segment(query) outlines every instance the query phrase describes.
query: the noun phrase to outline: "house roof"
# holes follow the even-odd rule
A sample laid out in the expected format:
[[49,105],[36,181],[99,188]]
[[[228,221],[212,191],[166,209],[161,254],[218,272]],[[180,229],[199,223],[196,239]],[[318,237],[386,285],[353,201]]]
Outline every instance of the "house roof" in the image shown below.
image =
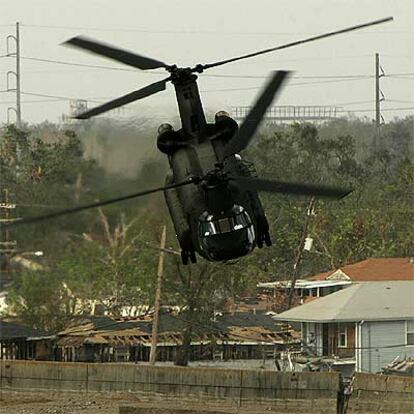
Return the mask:
[[[216,319],[204,324],[195,324],[194,341],[210,341],[213,335],[218,341],[252,343],[263,342],[282,343],[285,337],[290,339],[290,331],[288,333],[268,315],[262,313],[236,312],[232,314],[218,315]],[[124,345],[140,344],[147,345],[151,344],[152,328],[152,319],[144,318],[128,321],[117,321],[107,317],[90,317],[83,320],[80,325],[73,326],[58,334],[58,346],[73,346],[78,347],[84,344],[101,344]],[[158,330],[159,343],[175,344],[182,341],[182,330],[187,327],[189,322],[184,317],[167,314],[160,315]]]
[[414,317],[414,281],[390,281],[386,282],[363,282],[355,283],[342,290],[323,297],[311,302],[289,310],[273,317],[276,320],[281,321],[326,322],[357,321],[368,320],[372,321],[381,320],[396,320],[409,319]]
[[346,265],[337,269],[321,273],[311,277],[310,280],[342,280],[363,281],[409,280],[414,281],[414,261],[410,258],[407,257],[403,258],[371,258],[352,264]]
[[216,325],[220,329],[224,331],[228,330],[231,328],[264,328],[269,330],[272,332],[278,332],[282,330],[280,326],[273,321],[271,316],[261,312],[254,313],[250,312],[236,312],[233,314],[224,314],[217,317]]
[[[92,331],[124,331],[134,329],[146,333],[152,333],[152,317],[139,318],[132,320],[116,320],[106,316],[90,316],[69,327],[63,331],[58,333],[58,335],[77,334]],[[187,325],[182,321],[176,317],[171,316],[167,314],[161,314],[159,320],[158,332],[161,333],[181,330]]]
[[[327,279],[323,280],[315,280],[297,279],[294,288],[297,289],[307,289],[328,287],[345,286],[353,282],[349,280],[331,280]],[[285,289],[290,289],[291,284],[291,280],[281,280],[283,281],[268,282],[258,283],[256,287],[267,289],[272,289],[276,288]]]
[[[140,318],[133,320],[126,321],[120,320],[115,320],[107,316],[92,316],[78,322],[76,325],[69,327],[63,331],[58,333],[58,335],[77,334],[92,331],[116,331],[139,330],[144,333],[152,334],[152,317]],[[216,321],[211,321],[211,327],[214,329],[220,329],[225,331],[232,327],[261,327],[266,328],[272,331],[280,331],[280,327],[272,320],[270,316],[262,312],[252,313],[254,312],[233,312],[235,313],[219,315]],[[167,314],[161,314],[159,318],[158,333],[175,332],[179,332],[189,325],[184,317]]]
[[0,320],[0,340],[14,339],[31,337],[34,338],[46,335],[44,331],[37,330],[21,325]]

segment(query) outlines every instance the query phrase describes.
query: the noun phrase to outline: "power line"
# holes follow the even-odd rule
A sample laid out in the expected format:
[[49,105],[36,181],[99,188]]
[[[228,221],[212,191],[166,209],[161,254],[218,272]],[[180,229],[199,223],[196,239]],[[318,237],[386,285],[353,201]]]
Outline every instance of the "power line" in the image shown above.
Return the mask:
[[[337,83],[353,81],[365,80],[365,78],[348,78],[344,79],[324,80],[312,82],[305,82],[291,83],[286,85],[287,88],[295,86],[317,85],[331,83]],[[262,85],[259,86],[250,87],[236,88],[229,88],[209,90],[201,90],[200,92],[204,93],[219,92],[231,92],[235,91],[254,90],[262,89]],[[414,79],[408,78],[400,78],[403,79],[412,80]]]
[[[395,108],[395,107],[393,108],[381,108],[381,111],[396,111],[413,110],[414,108],[414,107],[399,107]],[[375,109],[355,109],[350,110],[338,110],[338,112],[374,112],[377,110]]]
[[[314,85],[318,85],[328,83],[340,83],[344,82],[364,80],[364,78],[354,78],[350,79],[344,79],[324,80],[318,81],[304,82],[290,83],[286,85],[286,87],[299,86]],[[230,88],[206,90],[201,90],[200,92],[204,93],[219,92],[230,92],[237,91],[252,90],[256,90],[260,89],[264,86],[262,85],[258,86],[251,87],[235,88]]]
[[375,101],[373,100],[367,100],[365,101],[359,101],[349,102],[341,103],[329,104],[332,106],[344,106],[358,104],[371,103]]
[[293,83],[287,85],[287,87],[292,86],[312,85],[322,84],[329,83],[338,83],[352,81],[358,81],[367,79],[364,77],[365,78],[359,77],[361,78],[348,78],[328,80],[322,80],[318,81]]
[[[373,75],[366,75],[360,74],[358,75],[320,75],[304,76],[300,76],[292,75],[291,78],[298,79],[360,79],[373,78]],[[225,74],[221,75],[207,75],[210,76],[226,78],[248,78],[261,79],[265,79],[269,76],[259,75],[228,75]]]
[[[58,63],[70,65],[76,65],[89,67],[93,68],[112,69],[117,70],[132,71],[136,71],[135,69],[131,69],[114,67],[99,65],[94,65],[82,64],[73,62],[60,61],[51,59],[30,57],[25,57],[25,59],[30,60],[35,60],[43,62],[54,63]],[[321,57],[317,58],[311,58],[289,59],[278,59],[277,62],[278,64],[282,64],[286,62],[297,61],[301,62],[304,61],[312,61],[331,60],[331,57],[326,57],[322,58]],[[241,64],[256,65],[270,64],[274,65],[276,63],[273,61],[259,61],[254,62],[250,61],[246,62],[241,62]],[[341,58],[342,59],[352,59],[365,57],[370,55],[357,55],[355,56],[348,56],[336,57],[335,59]],[[162,73],[155,71],[153,72],[146,72],[149,73]],[[9,57],[9,55],[0,56],[1,57]]]
[[390,99],[386,99],[387,102],[405,103],[414,103],[414,100],[406,100]]
[[[69,99],[62,98],[60,99],[51,99],[39,100],[25,101],[21,101],[22,104],[42,103],[53,103],[66,101]],[[14,103],[14,101],[3,101],[5,102],[0,102],[0,105],[9,105]]]
[[314,61],[329,61],[341,59],[358,59],[370,57],[372,56],[368,54],[364,54],[362,55],[334,55],[336,56],[328,55],[330,56],[306,57],[289,59],[276,57],[271,60],[262,60],[258,58],[256,61],[250,61],[240,62],[240,64],[244,65],[275,64],[275,63],[282,64],[286,62],[291,62]]
[[[86,64],[67,61],[57,60],[45,58],[41,58],[33,57],[23,56],[20,58],[27,60],[64,65],[90,68],[106,70],[113,70],[131,72],[137,73],[136,69],[131,69],[111,66],[101,65]],[[298,79],[330,79],[367,78],[372,78],[374,75],[366,75],[362,74],[360,75],[331,75],[297,76],[293,75],[292,77]],[[216,74],[204,74],[203,76],[215,77],[222,78],[243,78],[262,79],[266,79],[268,76],[260,75],[238,75]],[[165,72],[157,71],[150,72],[144,72],[150,74],[162,74]]]
[[400,76],[387,76],[388,78],[402,80],[414,80],[414,78],[410,77]]
[[142,33],[165,34],[186,34],[184,35],[203,34],[222,35],[224,34],[233,35],[237,34],[242,35],[290,35],[315,34],[307,32],[254,32],[249,33],[243,32],[230,32],[220,31],[182,30],[163,30],[145,29],[115,28],[111,29],[106,27],[105,28],[93,27],[71,26],[40,25],[30,24],[24,24],[25,27],[46,29],[50,29],[54,30],[58,29],[69,30],[86,30],[91,31],[114,32],[133,32]]
[[18,203],[17,202],[16,207],[28,207],[45,208],[65,208],[68,206],[64,205],[53,205],[35,204],[24,204]]
[[384,76],[410,76],[414,75],[414,72],[406,72],[404,73],[395,73],[387,74]]
[[[91,102],[97,103],[101,103],[105,100],[113,99],[112,97],[108,97],[90,98],[77,98],[64,96],[45,94],[41,93],[27,92],[21,92],[22,95],[28,95],[49,98],[51,99],[45,100],[27,101],[22,103],[41,103],[65,101],[75,100],[82,99]],[[375,112],[375,109],[353,109],[347,110],[339,108],[337,112]],[[410,110],[414,109],[414,107],[393,107],[381,109],[383,111],[401,111]],[[253,89],[258,89],[254,87],[252,88],[239,88],[233,89],[213,90],[209,90],[201,91],[204,93],[208,92],[231,91],[235,91]],[[343,103],[329,104],[332,106],[350,105],[364,103],[370,103],[373,101],[357,101],[353,102]],[[397,102],[411,103],[414,101],[402,101],[394,100]],[[0,104],[5,104],[9,102],[0,102]],[[10,92],[8,91],[0,91],[1,92]]]
[[[82,63],[71,62],[44,58],[40,58],[23,56],[20,58],[27,60],[37,61],[47,63],[51,63],[63,65],[75,66],[92,68],[97,69],[116,70],[120,71],[135,72],[136,74],[137,70],[135,69],[131,69],[119,67],[115,67],[102,65],[82,64]],[[163,72],[157,71],[159,72],[147,72],[150,73],[165,73]]]
[[[48,98],[52,98],[60,100],[77,100],[82,99],[84,98],[79,98],[63,96],[53,95],[45,94],[41,93],[25,92],[20,92],[24,95],[36,96]],[[84,100],[87,100],[91,102],[99,103],[103,102],[101,100],[97,100],[94,98],[88,98]],[[111,99],[109,98],[101,98],[104,99]]]
[[[86,30],[91,31],[114,32],[133,32],[142,33],[165,34],[181,34],[190,35],[199,34],[222,35],[239,35],[248,36],[252,35],[257,36],[280,35],[313,35],[317,32],[238,32],[220,31],[214,30],[210,31],[206,30],[163,30],[127,28],[90,27],[74,26],[43,25],[32,24],[25,24],[21,26],[31,28],[48,29],[55,30],[59,29],[68,30]],[[414,31],[372,31],[367,34],[393,34],[397,35],[414,33]],[[367,33],[363,33],[365,36]]]
[[[86,64],[74,62],[44,58],[21,56],[22,59],[42,62],[72,66],[84,67],[98,69],[124,71],[136,73],[136,69],[132,69],[103,65]],[[341,75],[309,75],[299,76],[293,75],[292,78],[299,79],[354,79],[365,78],[367,79],[376,77],[375,75],[365,74],[345,74]],[[225,78],[242,78],[267,79],[267,75],[251,75],[247,74],[243,75],[223,74],[202,74],[205,76]],[[393,73],[385,75],[390,77],[397,76],[405,76],[414,75],[414,73],[408,72],[409,73],[402,72],[404,73]],[[165,72],[157,71],[153,71],[151,72],[144,72],[142,73],[157,74],[162,74]]]
[[[52,102],[72,100],[77,100],[81,98],[76,98],[72,97],[53,95],[39,93],[27,92],[20,92],[24,95],[36,96],[55,99],[55,101],[50,100],[42,102]],[[374,112],[376,109],[360,109],[344,110],[338,109],[338,112]],[[383,111],[401,111],[414,109],[414,107],[395,107],[393,108],[387,108],[381,110]],[[104,97],[100,98],[83,98],[85,100],[96,103],[100,103],[106,99],[113,99],[110,97]],[[367,103],[373,101],[360,101],[358,102],[353,102],[347,103],[348,105],[360,103]],[[28,103],[34,103],[37,101],[32,101]],[[341,104],[332,104],[333,106],[337,105],[341,105]],[[202,91],[205,92],[211,92],[209,91]],[[343,105],[347,105],[346,104],[342,104]],[[231,89],[229,90],[235,90]],[[240,89],[235,89],[236,90]]]

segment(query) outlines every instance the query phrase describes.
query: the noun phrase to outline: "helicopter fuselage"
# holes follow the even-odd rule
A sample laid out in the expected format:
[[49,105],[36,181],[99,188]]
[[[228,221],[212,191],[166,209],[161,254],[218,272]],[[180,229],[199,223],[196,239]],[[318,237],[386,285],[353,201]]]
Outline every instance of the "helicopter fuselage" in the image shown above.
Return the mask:
[[165,124],[160,127],[157,143],[160,150],[168,155],[170,171],[166,179],[166,186],[194,177],[203,177],[197,184],[185,186],[164,191],[166,201],[182,251],[183,263],[187,262],[189,258],[195,262],[195,252],[210,260],[230,260],[247,254],[253,250],[256,245],[263,246],[263,241],[270,245],[267,221],[257,192],[243,190],[226,177],[230,174],[235,173],[249,177],[254,171],[254,165],[244,162],[239,155],[223,156],[226,143],[238,129],[237,123],[224,112],[216,114],[215,123],[207,123],[196,82],[197,76],[190,73],[180,73],[173,81],[176,92],[182,128],[175,132],[170,125]]

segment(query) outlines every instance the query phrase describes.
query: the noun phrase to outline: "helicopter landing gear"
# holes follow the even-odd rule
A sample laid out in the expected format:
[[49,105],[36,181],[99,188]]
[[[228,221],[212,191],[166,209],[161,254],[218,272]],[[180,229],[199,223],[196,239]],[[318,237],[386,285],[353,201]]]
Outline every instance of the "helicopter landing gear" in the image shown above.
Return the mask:
[[263,248],[264,244],[269,247],[273,244],[272,243],[269,232],[267,231],[266,230],[257,240],[257,246],[259,249]]
[[181,253],[181,257],[182,263],[183,265],[187,265],[188,263],[188,257],[189,259],[187,251],[182,250]]
[[193,251],[182,250],[181,253],[181,258],[183,265],[187,265],[189,261],[190,258],[192,264],[197,262],[196,254],[195,256],[195,251],[191,250]]
[[272,244],[272,243],[269,232],[265,232],[264,235],[264,239],[266,246],[270,247]]

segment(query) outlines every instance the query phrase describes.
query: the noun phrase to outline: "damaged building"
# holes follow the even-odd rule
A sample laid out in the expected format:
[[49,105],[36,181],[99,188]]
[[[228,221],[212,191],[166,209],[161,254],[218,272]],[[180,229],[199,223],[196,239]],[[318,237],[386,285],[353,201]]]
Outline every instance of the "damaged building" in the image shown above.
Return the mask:
[[[237,312],[233,314],[217,315],[215,319],[207,324],[200,325],[192,322],[192,335],[189,357],[189,361],[218,360],[259,359],[274,359],[289,346],[299,345],[299,338],[284,324],[275,323],[270,315],[245,312]],[[101,317],[90,317],[60,332],[54,337],[53,354],[47,359],[69,362],[140,362],[149,360],[152,337],[152,316],[137,318],[130,320],[115,320],[105,316]],[[189,326],[189,322],[179,315],[162,314],[159,321],[157,347],[157,361],[174,361],[183,340],[183,331]]]

